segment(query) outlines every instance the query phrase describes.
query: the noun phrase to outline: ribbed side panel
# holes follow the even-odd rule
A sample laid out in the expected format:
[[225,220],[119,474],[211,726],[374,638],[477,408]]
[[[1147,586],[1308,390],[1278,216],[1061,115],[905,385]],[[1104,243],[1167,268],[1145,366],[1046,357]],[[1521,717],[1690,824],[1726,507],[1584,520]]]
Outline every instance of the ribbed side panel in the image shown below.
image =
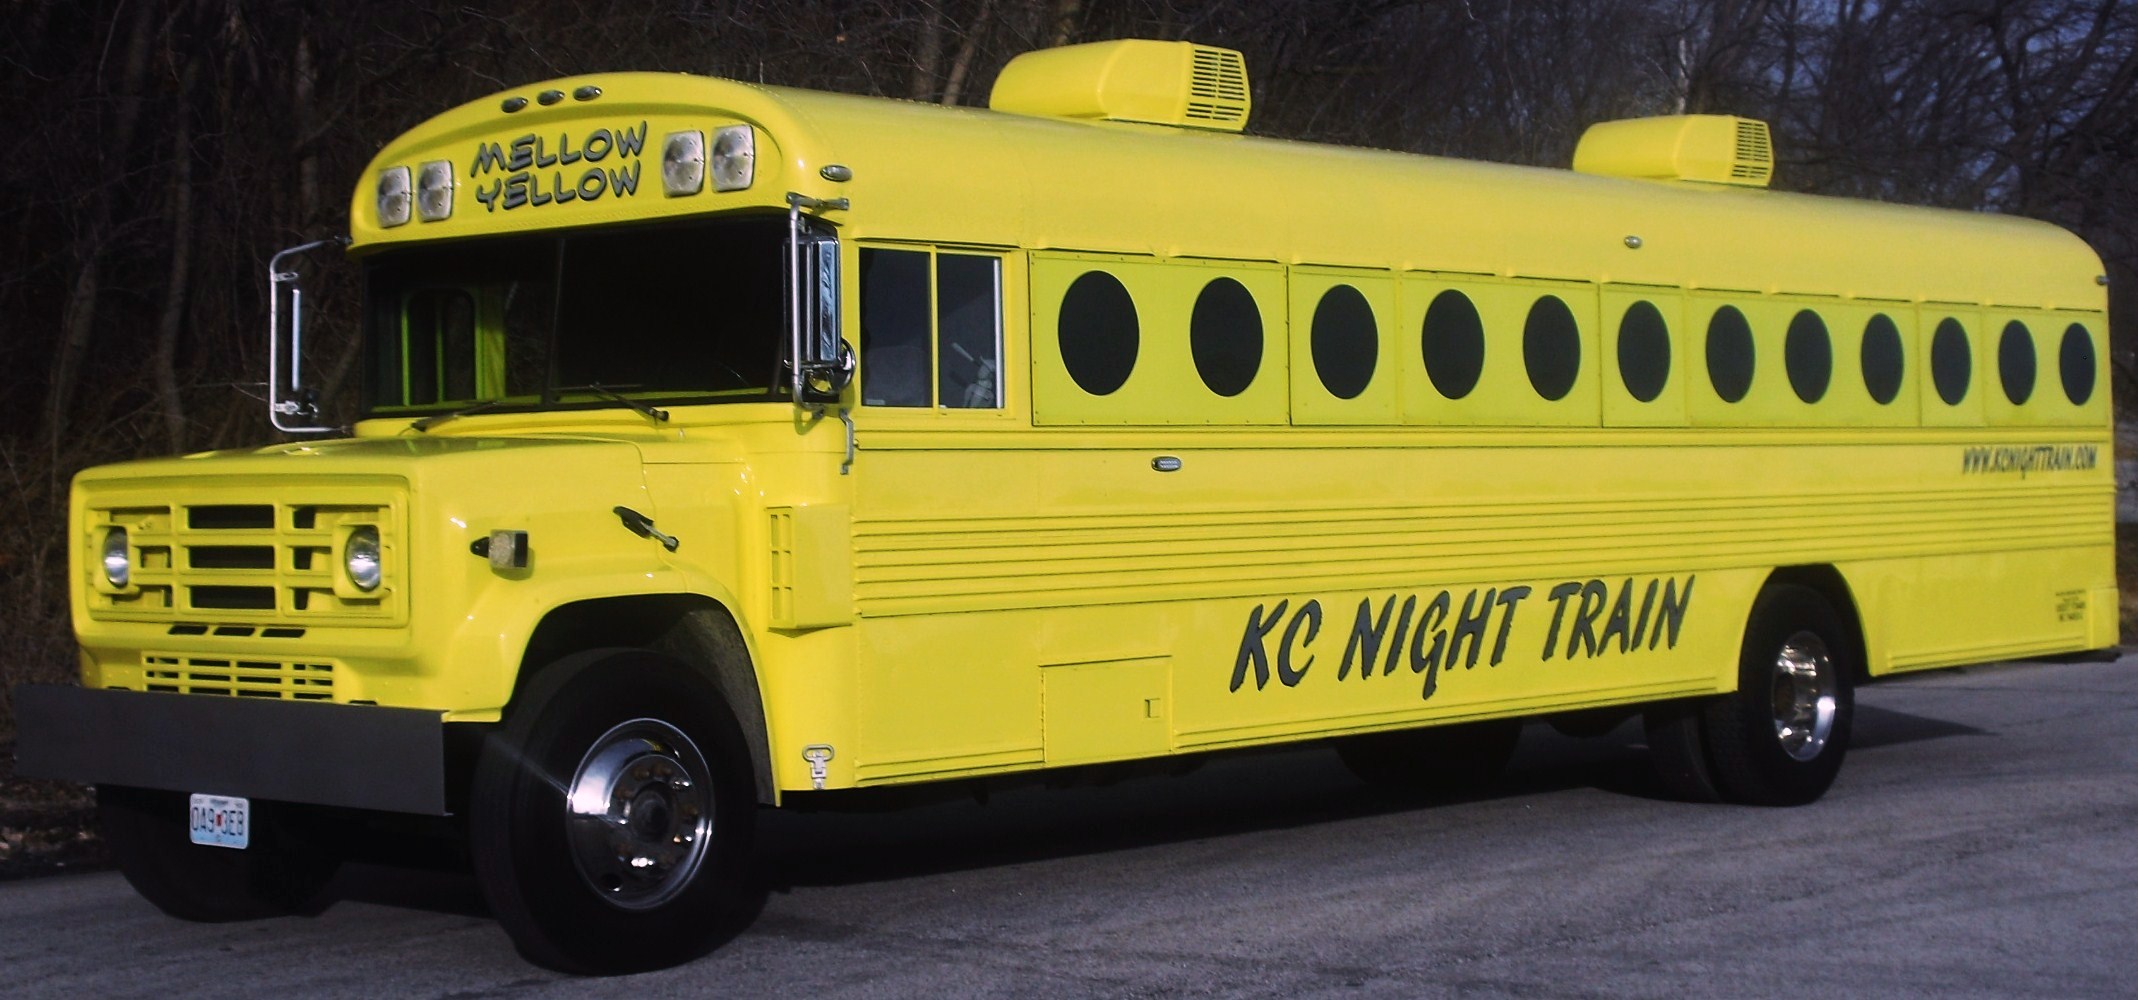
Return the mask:
[[[864,616],[1241,597],[1280,591],[1349,590],[1514,579],[1577,567],[1586,572],[1670,572],[1828,560],[1940,555],[2107,543],[2110,497],[2098,488],[2075,488],[2068,492],[1992,498],[1965,492],[1916,492],[1845,496],[1761,496],[1386,507],[1325,507],[1259,511],[1177,510],[983,519],[931,518],[856,524],[857,601]],[[2075,525],[2099,525],[2099,532],[2074,532]]]

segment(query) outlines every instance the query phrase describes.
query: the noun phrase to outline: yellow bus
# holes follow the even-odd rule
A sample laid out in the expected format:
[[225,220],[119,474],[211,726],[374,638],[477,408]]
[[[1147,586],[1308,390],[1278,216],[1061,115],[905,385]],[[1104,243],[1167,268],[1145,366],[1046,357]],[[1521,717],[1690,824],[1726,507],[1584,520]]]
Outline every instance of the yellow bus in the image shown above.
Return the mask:
[[[1687,798],[1784,805],[1817,799],[1843,762],[1856,683],[1905,671],[2106,647],[2117,641],[2104,272],[2082,241],[2043,223],[1771,192],[1767,128],[1735,117],[1682,116],[1595,125],[1568,170],[1515,167],[1244,137],[1250,90],[1238,52],[1134,39],[1027,53],[1006,67],[984,111],[668,75],[600,74],[522,86],[448,111],[384,145],[352,198],[345,252],[365,276],[363,416],[348,434],[87,470],[75,482],[69,531],[82,683],[22,693],[21,770],[97,783],[113,851],[134,886],[169,913],[211,920],[289,909],[317,890],[347,842],[413,822],[465,838],[493,911],[532,961],[585,972],[652,968],[703,953],[747,882],[752,815],[865,790],[1330,740],[1364,778],[1425,789],[1491,775],[1528,719],[1589,728],[1643,717],[1661,780]],[[270,416],[280,430],[324,432],[300,380],[303,318],[296,252],[274,258]]]

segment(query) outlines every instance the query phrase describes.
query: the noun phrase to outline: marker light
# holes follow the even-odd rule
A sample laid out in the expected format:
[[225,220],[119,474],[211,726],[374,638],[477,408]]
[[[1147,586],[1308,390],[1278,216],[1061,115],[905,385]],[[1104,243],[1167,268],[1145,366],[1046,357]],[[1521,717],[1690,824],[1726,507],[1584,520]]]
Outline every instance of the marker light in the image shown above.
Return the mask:
[[359,590],[367,592],[374,590],[379,586],[382,576],[382,565],[379,534],[375,527],[359,527],[350,533],[344,549],[344,560],[349,579]]
[[105,534],[102,547],[102,565],[107,582],[114,588],[125,588],[130,582],[130,548],[128,532],[122,527],[114,527]]
[[716,191],[733,191],[747,189],[754,180],[754,133],[750,125],[736,125],[724,128],[715,134],[712,151],[712,175]]
[[493,530],[489,536],[484,551],[493,569],[525,569],[529,563],[529,535],[525,530]]
[[703,189],[705,170],[705,136],[700,130],[669,133],[665,138],[662,169],[665,192],[671,196],[696,194]]
[[422,163],[417,180],[416,209],[419,217],[426,222],[440,221],[450,217],[453,209],[453,195],[454,187],[451,161],[438,160]]
[[381,227],[390,228],[405,224],[409,221],[411,205],[410,188],[410,170],[402,165],[382,171],[378,174],[377,207],[378,222]]

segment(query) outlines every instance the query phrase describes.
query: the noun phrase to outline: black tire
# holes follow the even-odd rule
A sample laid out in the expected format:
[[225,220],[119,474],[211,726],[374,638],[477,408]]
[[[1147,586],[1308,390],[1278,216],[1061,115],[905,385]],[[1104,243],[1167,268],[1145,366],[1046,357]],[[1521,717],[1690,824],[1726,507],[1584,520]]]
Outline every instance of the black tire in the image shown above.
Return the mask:
[[1706,742],[1701,722],[1705,701],[1696,702],[1676,701],[1652,706],[1644,712],[1644,724],[1651,768],[1666,797],[1680,801],[1710,803],[1722,801],[1722,795],[1715,785],[1706,760]]
[[1853,631],[1819,592],[1797,585],[1777,584],[1768,586],[1754,603],[1742,647],[1737,691],[1705,702],[1698,717],[1709,775],[1724,800],[1744,804],[1779,806],[1806,804],[1820,798],[1833,783],[1846,756],[1853,719],[1853,679],[1860,667]]
[[[540,966],[573,973],[612,974],[665,968],[703,955],[747,921],[745,876],[755,810],[746,746],[728,707],[712,687],[673,659],[643,650],[600,650],[568,657],[543,670],[516,699],[505,726],[489,735],[478,760],[470,803],[470,838],[476,875],[489,905],[523,956]],[[568,817],[567,796],[576,781],[617,818],[622,824]]]
[[243,850],[192,844],[188,833],[189,795],[177,792],[107,785],[97,787],[98,814],[104,839],[124,877],[142,897],[172,917],[199,922],[222,922],[317,912],[325,902],[322,891],[341,863],[338,855],[309,838],[300,821],[302,807],[252,800],[250,845]]
[[1409,794],[1440,796],[1474,792],[1490,786],[1502,773],[1515,752],[1522,726],[1521,719],[1504,719],[1346,737],[1335,742],[1339,757],[1354,774],[1371,784]]

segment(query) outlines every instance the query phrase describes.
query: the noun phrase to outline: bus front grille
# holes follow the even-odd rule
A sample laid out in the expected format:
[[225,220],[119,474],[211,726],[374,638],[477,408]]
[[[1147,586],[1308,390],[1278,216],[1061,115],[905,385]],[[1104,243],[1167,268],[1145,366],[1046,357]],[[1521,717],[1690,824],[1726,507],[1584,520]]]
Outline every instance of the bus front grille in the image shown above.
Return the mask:
[[148,654],[143,656],[143,687],[145,691],[330,702],[334,695],[334,667],[332,663]]
[[340,572],[341,550],[356,527],[375,528],[384,551],[406,553],[401,490],[395,487],[337,486],[291,490],[293,498],[271,503],[250,501],[231,488],[179,486],[156,492],[121,486],[97,490],[88,497],[80,543],[88,566],[99,566],[106,536],[116,528],[127,531],[132,567],[125,586],[109,586],[93,568],[85,584],[91,617],[104,620],[246,625],[261,628],[349,625],[395,626],[405,622],[407,568],[404,561],[388,560],[384,582],[372,591],[358,591]]

